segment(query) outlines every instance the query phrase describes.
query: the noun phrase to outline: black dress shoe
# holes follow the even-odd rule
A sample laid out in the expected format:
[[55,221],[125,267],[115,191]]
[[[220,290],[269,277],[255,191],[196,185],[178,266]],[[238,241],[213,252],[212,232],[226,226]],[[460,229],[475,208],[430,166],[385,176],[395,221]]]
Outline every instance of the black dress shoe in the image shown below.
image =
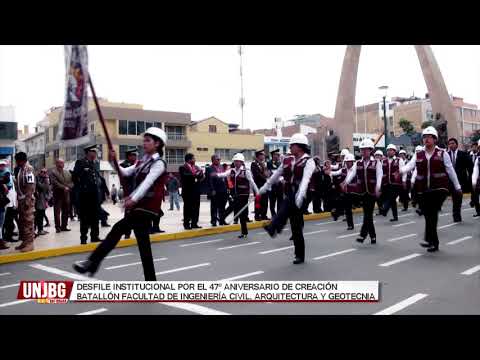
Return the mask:
[[62,230],[58,228],[56,229],[56,233],[60,233]]
[[478,214],[474,214],[473,217],[479,217],[480,215],[480,214],[476,213]]
[[453,222],[455,223],[462,222],[462,219],[460,218],[454,218]]
[[186,230],[190,230],[191,228],[191,226],[189,225],[185,225],[184,223],[184,229]]
[[473,200],[472,202],[471,200],[469,204],[471,208],[473,208],[475,204],[474,204]]
[[354,226],[350,226],[346,229],[349,230],[353,230],[354,228]]
[[365,238],[364,237],[360,237],[356,239],[357,242],[362,243],[364,242]]
[[60,231],[64,231],[67,232],[72,230],[68,228],[67,228],[61,228]]
[[91,239],[92,244],[93,243],[99,242],[103,241],[99,238],[95,238],[97,239]]
[[376,244],[376,238],[371,238],[371,244]]
[[242,234],[237,237],[240,239],[247,239],[247,235],[246,234]]
[[276,231],[274,227],[269,224],[263,227],[266,232],[268,233],[271,238],[273,238],[277,236]]
[[399,221],[398,218],[394,218],[390,219],[390,222],[394,222]]
[[107,223],[103,223],[102,225],[101,223],[101,227],[111,227],[111,225]]
[[197,225],[197,224],[193,225],[190,227],[193,229],[201,229],[202,227]]
[[73,264],[73,269],[79,273],[84,274],[88,272],[90,277],[91,277],[96,273],[98,269],[98,265],[94,264],[92,261],[88,260],[86,261],[81,263],[77,263]]
[[408,211],[408,208],[404,208],[403,210],[402,208],[402,212],[404,212]]
[[260,218],[254,218],[255,221],[262,221],[262,219]]
[[[252,220],[248,219],[245,221],[248,223],[252,222]],[[235,224],[238,224],[238,220],[236,220]]]
[[228,223],[224,221],[218,224],[221,226],[226,226],[230,224]]
[[293,264],[299,264],[304,263],[304,259],[297,257],[296,256],[293,262]]
[[417,209],[416,212],[419,216],[422,216],[423,215],[423,211],[422,211],[419,209]]
[[439,247],[437,246],[433,246],[429,248],[426,250],[429,252],[435,252],[439,250]]
[[423,242],[419,244],[421,245],[420,246],[424,247],[425,248],[429,248],[433,246],[429,243],[427,242]]
[[213,227],[217,227],[217,224],[216,223],[212,223],[211,226]]

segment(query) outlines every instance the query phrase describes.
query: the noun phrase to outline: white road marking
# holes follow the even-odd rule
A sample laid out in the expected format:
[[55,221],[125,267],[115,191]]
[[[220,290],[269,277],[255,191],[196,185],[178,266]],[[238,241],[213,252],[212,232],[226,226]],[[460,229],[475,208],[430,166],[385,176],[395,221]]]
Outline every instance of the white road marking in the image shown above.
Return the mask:
[[379,264],[379,266],[386,267],[399,263],[405,261],[421,256],[423,255],[421,254],[415,253],[410,255],[396,259],[393,260],[385,263]]
[[445,214],[440,214],[439,217],[441,217],[451,215],[451,213],[443,213]]
[[105,257],[105,259],[110,259],[120,257],[126,256],[133,255],[133,253],[125,253],[121,254],[113,255]]
[[349,248],[351,249],[348,249],[341,251],[325,255],[313,258],[313,260],[318,260],[330,257],[347,253],[358,250],[354,248]]
[[449,227],[460,224],[457,222],[455,223],[453,223],[441,226],[436,229],[439,230]]
[[58,275],[62,276],[76,280],[86,280],[90,281],[96,280],[82,275],[69,272],[59,269],[52,267],[47,266],[40,264],[31,264],[30,266],[37,269],[52,273]]
[[160,272],[157,272],[156,275],[160,275],[165,274],[177,272],[190,269],[202,267],[209,266],[212,264],[210,263],[202,263],[200,264],[194,265],[185,267],[177,268]]
[[[354,226],[358,226],[363,224],[363,219],[362,222],[354,224]],[[373,223],[375,224],[376,223],[376,219]]]
[[318,233],[328,232],[328,230],[318,230],[320,231],[316,231],[305,233],[304,232],[304,236],[306,235],[310,235]]
[[75,315],[91,315],[101,313],[109,310],[105,308],[101,308],[99,309],[93,310],[77,314]]
[[235,248],[240,247],[247,246],[255,244],[259,244],[261,242],[249,242],[251,243],[247,243],[236,245],[225,247],[217,248],[217,250],[223,250]]
[[472,236],[467,236],[462,238],[446,243],[446,245],[453,245],[464,241],[472,238]]
[[185,247],[199,245],[209,243],[219,242],[225,240],[223,239],[213,239],[215,240],[210,240],[198,242],[191,243],[179,245],[181,247]]
[[212,309],[206,307],[191,303],[181,303],[167,302],[163,302],[165,303],[161,303],[161,304],[172,307],[196,313],[202,315],[231,315],[231,314]]
[[257,272],[253,272],[245,274],[232,277],[219,280],[217,281],[229,281],[236,280],[240,279],[257,275],[263,274],[265,272],[263,271],[255,271]]
[[469,208],[464,210],[462,211],[473,211],[476,209],[472,208]]
[[413,237],[418,235],[416,234],[409,234],[407,235],[395,238],[389,239],[386,241],[391,242],[403,239]]
[[[127,267],[134,266],[142,264],[142,262],[135,262],[133,263],[124,264],[120,265],[112,266],[104,268],[106,270],[110,270]],[[167,258],[156,258],[158,259],[153,259],[153,262],[164,261],[162,260],[167,260]]]
[[30,299],[25,299],[23,300],[19,300],[0,304],[0,308],[5,307],[11,306],[28,302],[33,301]]
[[329,221],[325,222],[317,223],[314,225],[320,225],[318,226],[323,225],[335,223],[339,223],[339,221]]
[[294,246],[289,246],[285,247],[279,248],[271,250],[270,250],[259,252],[259,254],[267,254],[275,252],[282,251],[288,249],[294,248]]
[[429,295],[426,294],[418,293],[400,302],[381,311],[374,314],[375,315],[390,315],[395,313],[423,299]]
[[359,231],[358,233],[355,233],[346,235],[338,236],[337,239],[348,238],[346,237],[351,237],[355,236],[360,235]]
[[480,265],[478,265],[465,271],[460,274],[464,275],[471,275],[480,270]]
[[0,276],[12,275],[11,274],[10,272],[5,272],[7,273],[0,273]]
[[398,218],[401,218],[414,215],[413,213],[408,213],[410,214],[406,214],[398,216]]
[[417,223],[414,221],[409,221],[411,222],[402,223],[394,225],[391,226],[393,227],[399,227],[407,225],[413,224]]
[[2,286],[0,286],[0,289],[4,289],[14,287],[19,286],[19,283],[15,283],[15,284],[6,285]]

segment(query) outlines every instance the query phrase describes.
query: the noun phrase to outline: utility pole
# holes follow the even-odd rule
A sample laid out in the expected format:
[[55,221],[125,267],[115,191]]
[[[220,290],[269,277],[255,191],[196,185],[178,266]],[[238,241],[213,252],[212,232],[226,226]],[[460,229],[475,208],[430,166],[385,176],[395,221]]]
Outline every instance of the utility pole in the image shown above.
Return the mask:
[[240,70],[241,90],[240,105],[241,109],[241,127],[243,130],[244,126],[244,107],[245,101],[244,97],[243,80],[243,65],[242,60],[243,50],[242,45],[239,45],[238,52],[239,52],[240,60]]

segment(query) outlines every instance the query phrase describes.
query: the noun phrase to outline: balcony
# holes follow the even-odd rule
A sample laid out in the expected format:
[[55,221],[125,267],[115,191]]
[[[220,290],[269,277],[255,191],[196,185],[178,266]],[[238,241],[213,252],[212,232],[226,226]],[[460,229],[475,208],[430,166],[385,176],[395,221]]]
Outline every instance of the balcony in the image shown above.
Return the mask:
[[[167,145],[168,147],[189,148],[191,145],[191,141],[187,139],[186,135],[185,134],[173,133],[168,133],[167,131]],[[183,159],[182,162],[183,164]]]

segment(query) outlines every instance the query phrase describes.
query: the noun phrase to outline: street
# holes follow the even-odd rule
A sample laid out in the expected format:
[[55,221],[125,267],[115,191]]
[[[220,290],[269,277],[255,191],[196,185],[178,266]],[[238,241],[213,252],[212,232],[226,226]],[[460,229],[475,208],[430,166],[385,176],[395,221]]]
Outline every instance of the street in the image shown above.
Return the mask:
[[[440,252],[429,253],[419,246],[423,236],[424,220],[411,208],[406,212],[399,212],[399,222],[390,223],[391,213],[386,217],[376,216],[377,245],[370,245],[368,237],[363,245],[355,242],[361,226],[362,214],[354,215],[355,230],[349,232],[341,218],[335,223],[331,218],[305,222],[306,263],[293,266],[293,246],[288,225],[280,236],[271,240],[263,229],[251,230],[247,240],[237,240],[238,233],[227,233],[205,237],[152,244],[157,280],[339,280],[380,280],[380,301],[376,303],[72,303],[52,305],[16,299],[19,280],[82,280],[88,278],[73,272],[72,263],[86,259],[87,253],[0,265],[0,315],[56,314],[149,315],[181,315],[210,314],[229,315],[296,314],[300,315],[383,314],[415,315],[426,314],[480,314],[480,262],[479,219],[472,217],[474,210],[468,206],[469,199],[464,198],[462,211],[463,223],[453,223],[451,200],[444,202],[438,225]],[[94,278],[100,280],[144,280],[137,246],[115,249],[105,260]]]

